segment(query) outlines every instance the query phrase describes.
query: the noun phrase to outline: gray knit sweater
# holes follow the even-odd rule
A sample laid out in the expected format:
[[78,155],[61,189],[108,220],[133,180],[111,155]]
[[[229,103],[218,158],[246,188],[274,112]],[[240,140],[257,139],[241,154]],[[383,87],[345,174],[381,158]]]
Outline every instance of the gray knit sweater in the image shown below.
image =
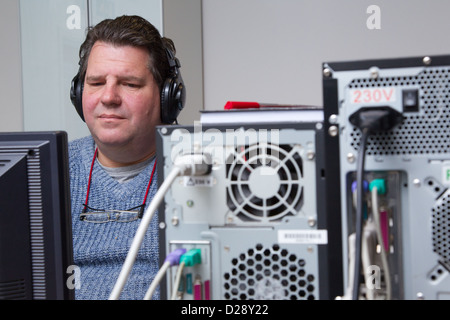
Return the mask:
[[[90,223],[79,219],[85,202],[90,168],[95,150],[93,137],[86,137],[69,142],[70,178],[72,206],[72,219],[74,258],[75,265],[80,268],[80,282],[81,288],[76,290],[76,299],[108,299],[117,279],[141,219],[131,222],[122,222]],[[101,209],[128,209],[142,204],[155,159],[141,173],[131,180],[122,184],[110,177],[100,165],[96,162],[93,169],[88,203],[90,207]],[[139,252],[135,264],[121,295],[120,299],[142,299],[159,268],[158,220],[157,213],[155,213]],[[155,171],[147,199],[146,206],[147,208],[157,190],[157,175]],[[159,290],[152,298],[159,298]]]

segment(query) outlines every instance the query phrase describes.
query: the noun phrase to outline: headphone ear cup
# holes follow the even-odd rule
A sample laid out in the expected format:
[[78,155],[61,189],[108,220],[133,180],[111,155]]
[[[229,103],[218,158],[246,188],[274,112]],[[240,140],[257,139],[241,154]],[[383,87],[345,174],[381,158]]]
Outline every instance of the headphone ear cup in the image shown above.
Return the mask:
[[161,104],[160,102],[161,110],[161,119],[162,123],[167,124],[171,124],[175,122],[179,114],[184,107],[185,103],[186,91],[184,83],[179,70],[180,65],[179,61],[175,56],[173,52],[168,48],[166,48],[166,52],[170,68],[171,69],[170,74],[165,81],[160,94],[161,98]]
[[161,122],[167,124],[171,124],[175,122],[179,114],[184,107],[186,94],[185,86],[180,74],[178,73],[171,77],[166,80],[162,89],[161,94]]
[[77,112],[83,121],[85,121],[83,113],[82,104],[82,95],[84,86],[83,82],[80,78],[80,74],[78,72],[73,79],[71,83],[70,98],[73,105],[74,105]]

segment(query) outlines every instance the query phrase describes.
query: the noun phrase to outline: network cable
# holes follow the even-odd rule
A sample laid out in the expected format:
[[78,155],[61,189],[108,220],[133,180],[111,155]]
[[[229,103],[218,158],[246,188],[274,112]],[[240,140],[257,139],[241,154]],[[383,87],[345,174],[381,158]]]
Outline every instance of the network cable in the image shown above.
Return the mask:
[[109,300],[115,300],[119,299],[121,293],[127,281],[137,256],[139,250],[149,225],[160,203],[176,178],[181,175],[205,175],[211,173],[211,156],[208,154],[191,154],[187,155],[183,155],[176,158],[173,168],[167,176],[144,213],[142,220],[138,228],[122,268],[115,285],[110,295]]

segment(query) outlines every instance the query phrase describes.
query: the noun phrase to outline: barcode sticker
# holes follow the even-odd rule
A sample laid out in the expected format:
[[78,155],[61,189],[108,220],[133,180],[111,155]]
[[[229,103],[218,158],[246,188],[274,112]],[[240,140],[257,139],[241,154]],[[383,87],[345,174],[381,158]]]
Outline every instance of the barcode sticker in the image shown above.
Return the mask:
[[327,230],[278,230],[278,242],[286,244],[327,244],[328,241],[327,236]]

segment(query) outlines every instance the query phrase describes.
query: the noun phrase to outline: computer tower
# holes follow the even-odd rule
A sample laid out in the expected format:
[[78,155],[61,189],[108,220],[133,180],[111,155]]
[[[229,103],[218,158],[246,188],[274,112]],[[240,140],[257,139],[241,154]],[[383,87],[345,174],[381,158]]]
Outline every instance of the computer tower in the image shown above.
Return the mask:
[[[211,159],[211,172],[202,176],[179,176],[167,192],[159,209],[161,264],[169,253],[181,248],[191,252],[197,250],[201,255],[199,263],[191,263],[183,269],[181,278],[177,278],[178,266],[171,267],[161,285],[161,299],[239,300],[332,299],[342,293],[342,287],[340,217],[329,215],[326,198],[325,151],[323,147],[324,129],[321,121],[304,123],[299,118],[299,122],[231,125],[196,123],[192,126],[162,126],[157,128],[157,142],[158,180],[162,181],[171,171],[179,155],[208,154]],[[337,226],[330,231],[329,226]]]
[[[450,56],[425,56],[390,59],[332,62],[323,63],[323,88],[325,147],[328,153],[326,167],[328,174],[337,175],[340,183],[336,185],[335,192],[342,219],[344,285],[350,289],[352,279],[361,283],[359,299],[367,299],[369,292],[374,299],[450,299],[450,216],[449,212],[450,194],[450,104],[449,89]],[[377,208],[382,241],[373,241],[374,229],[364,229],[361,238],[364,243],[362,257],[372,254],[372,259],[362,265],[361,274],[352,276],[354,240],[350,236],[356,234],[355,182],[359,169],[364,179],[364,191],[360,193],[364,202],[361,219],[366,226],[372,223],[372,209]],[[387,130],[369,130],[367,141],[363,144],[363,121],[384,122],[377,117],[378,112],[388,112],[387,120],[399,121]],[[373,198],[371,183],[375,180],[384,184],[383,191]],[[387,258],[386,268],[377,268],[383,265],[380,256],[383,248]],[[363,148],[365,159],[360,167]]]

